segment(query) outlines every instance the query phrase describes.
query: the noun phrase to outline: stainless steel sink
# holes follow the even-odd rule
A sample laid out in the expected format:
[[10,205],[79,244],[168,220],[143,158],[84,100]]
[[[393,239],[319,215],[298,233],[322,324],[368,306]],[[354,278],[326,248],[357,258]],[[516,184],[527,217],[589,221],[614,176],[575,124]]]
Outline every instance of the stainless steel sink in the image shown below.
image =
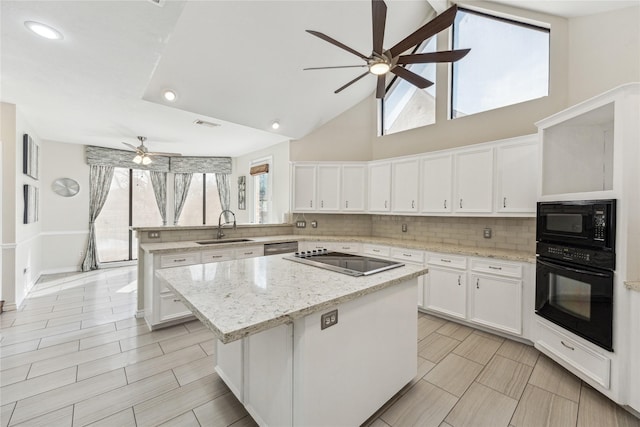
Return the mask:
[[217,240],[198,241],[194,243],[196,243],[202,245],[223,244],[228,243],[249,242],[253,240],[251,239],[219,239]]

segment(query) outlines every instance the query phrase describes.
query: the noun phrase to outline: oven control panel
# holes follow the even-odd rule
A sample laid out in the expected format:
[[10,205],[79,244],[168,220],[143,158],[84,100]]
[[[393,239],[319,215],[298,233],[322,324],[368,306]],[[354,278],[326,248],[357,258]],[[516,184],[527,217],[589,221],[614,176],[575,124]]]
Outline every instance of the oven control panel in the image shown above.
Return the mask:
[[578,264],[598,268],[615,270],[615,255],[612,251],[595,250],[570,246],[537,242],[537,254],[541,257],[565,261],[565,262]]

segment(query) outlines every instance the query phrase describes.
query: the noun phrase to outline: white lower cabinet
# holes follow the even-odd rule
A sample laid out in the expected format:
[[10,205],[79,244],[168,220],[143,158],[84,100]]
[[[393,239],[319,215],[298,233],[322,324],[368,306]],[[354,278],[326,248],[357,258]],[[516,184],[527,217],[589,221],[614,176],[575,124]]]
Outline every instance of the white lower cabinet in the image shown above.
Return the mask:
[[[425,256],[424,252],[417,250],[405,249],[393,247],[390,251],[390,256],[395,260],[401,261],[407,264],[422,266],[424,266],[424,262]],[[417,302],[418,308],[424,308],[425,276],[418,276],[417,283],[418,281],[418,289]]]
[[[428,270],[424,309],[447,315],[473,324],[482,326],[513,335],[523,336],[523,288],[529,276],[525,274],[526,269],[523,263],[496,260],[489,258],[480,258],[431,253],[427,257]],[[534,286],[533,282],[527,286]]]
[[429,269],[427,283],[426,301],[425,308],[451,316],[463,319],[466,319],[466,272],[463,270],[456,270],[430,266]]
[[469,321],[514,334],[520,335],[522,330],[521,281],[507,278],[470,274],[470,300]]

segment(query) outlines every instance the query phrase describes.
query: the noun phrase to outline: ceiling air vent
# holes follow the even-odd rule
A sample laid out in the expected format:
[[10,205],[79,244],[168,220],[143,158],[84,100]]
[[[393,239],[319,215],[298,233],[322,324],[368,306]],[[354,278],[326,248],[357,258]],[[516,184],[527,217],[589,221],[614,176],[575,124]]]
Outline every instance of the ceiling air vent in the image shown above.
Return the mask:
[[217,127],[221,125],[216,123],[205,121],[200,119],[196,119],[193,123],[195,124],[204,126],[209,127]]

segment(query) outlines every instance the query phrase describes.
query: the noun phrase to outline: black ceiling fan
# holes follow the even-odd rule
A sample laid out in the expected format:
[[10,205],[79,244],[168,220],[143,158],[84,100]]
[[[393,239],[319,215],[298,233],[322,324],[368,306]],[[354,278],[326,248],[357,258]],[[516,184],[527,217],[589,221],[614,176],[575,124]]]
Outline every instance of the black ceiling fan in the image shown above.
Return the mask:
[[366,56],[336,40],[318,31],[306,30],[307,32],[347,51],[363,59],[367,64],[361,65],[338,66],[305,68],[305,70],[368,67],[368,71],[362,74],[336,90],[334,93],[338,93],[364,77],[370,73],[377,76],[376,98],[383,98],[385,93],[385,75],[390,72],[416,86],[423,89],[434,84],[430,81],[404,67],[404,65],[426,63],[454,62],[464,57],[471,49],[463,49],[437,52],[402,55],[406,50],[419,44],[453,24],[457,11],[457,6],[453,6],[424,25],[386,51],[383,46],[387,7],[383,0],[372,0],[373,51],[370,56]]

